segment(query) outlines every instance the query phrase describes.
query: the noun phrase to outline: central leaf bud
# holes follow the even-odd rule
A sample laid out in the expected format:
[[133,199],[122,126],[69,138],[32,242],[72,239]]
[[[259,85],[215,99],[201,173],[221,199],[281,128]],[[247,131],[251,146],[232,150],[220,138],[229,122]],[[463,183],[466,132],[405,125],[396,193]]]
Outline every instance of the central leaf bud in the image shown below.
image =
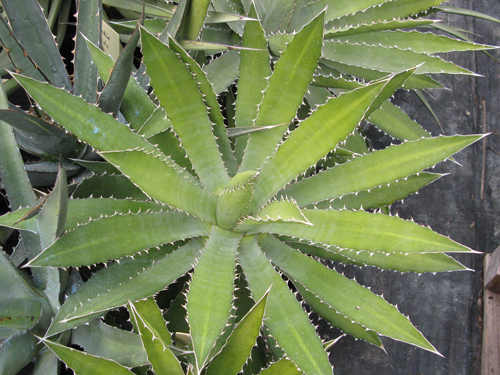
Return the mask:
[[259,173],[256,171],[249,170],[235,175],[225,186],[223,190],[219,195],[216,214],[217,222],[219,227],[230,230],[234,228],[239,220],[244,216],[249,214],[250,204]]

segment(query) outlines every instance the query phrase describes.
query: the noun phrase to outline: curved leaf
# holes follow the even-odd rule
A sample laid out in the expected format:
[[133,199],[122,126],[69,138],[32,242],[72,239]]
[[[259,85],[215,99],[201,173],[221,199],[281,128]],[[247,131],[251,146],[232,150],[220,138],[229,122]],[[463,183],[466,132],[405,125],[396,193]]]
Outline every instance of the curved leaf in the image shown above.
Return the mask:
[[142,47],[147,71],[156,94],[172,123],[173,129],[179,137],[201,181],[208,191],[217,190],[226,183],[229,179],[216,144],[212,130],[212,125],[207,114],[207,109],[205,105],[197,83],[191,72],[183,61],[167,46],[143,29],[141,30]]
[[418,123],[414,121],[400,109],[389,101],[385,101],[379,109],[373,112],[367,120],[372,123],[385,132],[393,137],[403,140],[416,140],[425,137],[430,137],[431,135],[421,127]]
[[106,375],[111,373],[118,375],[131,375],[135,374],[125,367],[124,367],[113,361],[89,354],[46,340],[42,339],[43,343],[53,352],[57,355],[59,359],[65,363],[69,367],[73,369],[79,375]]
[[469,51],[494,49],[499,47],[454,39],[429,32],[425,33],[418,31],[399,31],[384,31],[367,33],[342,37],[333,37],[332,41],[344,42],[352,44],[356,43],[360,44],[362,43],[373,46],[380,45],[386,47],[403,49],[404,50],[408,49],[418,53],[432,54],[459,51]]
[[483,137],[477,135],[461,136],[456,136],[427,138],[406,142],[400,145],[394,145],[383,150],[377,151],[355,158],[348,162],[339,165],[285,188],[282,193],[296,200],[299,205],[303,205],[352,193],[390,183],[433,166],[474,142]]
[[[296,130],[292,132],[285,142],[281,144],[277,150],[263,167],[255,189],[253,206],[254,210],[261,206],[279,190],[299,174],[304,172],[312,165],[325,156],[350,134],[364,117],[373,102],[384,86],[386,82],[382,82],[357,89],[330,100],[324,105],[318,108],[308,119],[304,120]],[[301,154],[300,158],[293,157]]]
[[71,332],[71,344],[76,345],[84,349],[87,353],[112,360],[124,366],[133,367],[142,366],[148,364],[147,356],[142,345],[139,335],[124,330],[109,326],[104,323],[99,319],[95,319],[88,324],[82,324]]
[[[255,122],[255,126],[264,126],[288,123],[294,118],[306,92],[317,65],[321,50],[325,12],[323,12],[296,34],[279,59],[269,80],[269,84],[264,94],[263,100],[259,107],[259,112]],[[249,170],[258,170],[275,150],[277,146],[281,141],[285,128],[276,128],[263,132],[251,133],[239,172]]]
[[75,39],[74,80],[74,87],[73,91],[74,95],[81,96],[89,103],[93,103],[96,101],[98,80],[98,75],[96,66],[92,62],[92,57],[87,46],[87,39],[98,46],[101,39],[101,27],[102,17],[101,13],[102,9],[99,0],[78,2],[77,23],[77,29]]
[[119,109],[127,87],[132,70],[134,66],[133,63],[135,51],[140,38],[139,31],[137,27],[132,34],[128,42],[119,56],[110,74],[107,82],[99,97],[97,104],[102,111],[106,113],[111,113],[116,115]]
[[[143,126],[156,109],[156,105],[151,100],[144,89],[139,84],[133,76],[129,77],[128,82],[122,101],[120,109],[122,113],[129,123],[132,129],[137,130]],[[96,65],[98,69],[99,75],[105,84],[107,83],[115,62],[112,57],[99,49],[96,45],[89,41],[86,42],[92,56],[92,60]]]
[[83,146],[78,143],[76,139],[54,125],[46,122],[38,117],[31,116],[24,112],[15,110],[0,110],[0,120],[5,122],[14,127],[19,144],[32,154],[58,160],[60,155],[64,158],[74,157],[78,156],[82,152]]
[[384,347],[377,333],[352,320],[343,314],[340,313],[330,306],[321,300],[318,296],[311,292],[301,284],[295,280],[294,284],[300,294],[307,302],[311,306],[315,313],[319,314],[323,318],[329,321],[332,326],[339,328],[345,333],[353,336],[357,339],[361,339],[379,347]]
[[[126,151],[122,152],[107,152],[105,158],[116,166],[149,196],[159,201],[200,217],[201,218],[215,224],[215,214],[217,198],[205,190],[203,190],[193,183],[192,180],[198,181],[185,171],[179,172],[180,168],[167,157],[156,157],[141,151]],[[184,174],[191,176],[185,179]]]
[[259,375],[301,375],[302,371],[298,370],[295,364],[291,360],[284,358],[279,361],[270,365],[267,369],[263,370]]
[[347,194],[335,199],[322,201],[312,205],[308,205],[307,208],[315,207],[321,209],[327,209],[342,210],[340,209],[355,210],[363,209],[365,210],[378,208],[382,206],[389,206],[398,200],[402,200],[409,195],[417,192],[422,188],[440,178],[443,175],[431,173],[423,172],[393,182],[387,185],[383,185],[367,190],[362,190],[358,192]]
[[187,303],[188,321],[190,326],[192,343],[196,359],[196,365],[199,373],[209,359],[209,354],[217,339],[227,322],[230,315],[233,287],[236,251],[241,235],[213,226],[209,239],[195,269],[187,297]]
[[407,50],[403,50],[395,48],[389,48],[381,46],[371,46],[358,44],[340,43],[325,41],[324,45],[322,49],[323,57],[341,63],[363,68],[384,72],[393,73],[409,69],[416,66],[420,66],[416,69],[415,74],[460,74],[477,76],[477,74],[440,58]]
[[159,212],[157,213],[145,213],[118,215],[102,218],[77,227],[73,230],[68,232],[51,246],[30,262],[29,266],[69,267],[73,266],[90,265],[127,256],[152,247],[171,242],[197,236],[209,235],[208,224],[194,217],[178,212]]
[[39,4],[36,0],[25,0],[21,2],[10,0],[1,2],[6,12],[15,35],[30,57],[52,84],[70,91],[73,89],[54,38],[48,26],[47,21]]
[[310,323],[308,317],[281,277],[263,254],[254,236],[247,236],[242,238],[238,252],[238,257],[254,299],[258,299],[265,294],[266,290],[272,285],[272,293],[268,298],[265,315],[265,322],[269,329],[270,333],[276,340],[278,344],[286,353],[289,358],[306,374],[331,375],[332,369],[322,345],[321,341],[314,331],[314,327]]
[[165,257],[165,250],[154,250],[138,255],[133,258],[126,258],[119,263],[115,262],[95,274],[73,294],[67,297],[66,301],[59,310],[46,334],[47,337],[87,322],[102,315],[106,311],[124,305],[129,301],[135,301],[152,295],[163,289],[192,268],[203,246],[203,241],[199,239],[193,239],[186,245]]
[[327,249],[302,242],[287,242],[289,246],[298,249],[307,254],[318,256],[324,259],[329,259],[347,264],[351,263],[362,267],[368,265],[375,266],[384,269],[390,269],[402,272],[415,272],[419,273],[430,272],[447,272],[452,271],[469,270],[453,258],[443,253],[391,253],[381,252],[359,251],[347,249],[342,249],[332,246]]
[[302,284],[309,291],[341,313],[358,323],[381,334],[425,349],[437,353],[435,349],[398,309],[388,303],[380,296],[374,294],[369,290],[331,269],[291,248],[271,236],[260,236],[259,240],[263,250],[273,263],[279,266],[285,274]]
[[172,50],[177,53],[184,62],[188,65],[189,69],[198,83],[200,92],[203,96],[204,101],[208,109],[208,114],[211,121],[214,135],[225,166],[231,175],[234,175],[237,171],[238,167],[230,145],[224,121],[217,98],[213,90],[212,84],[209,81],[206,74],[196,62],[191,57],[191,56],[178,45],[177,45],[173,39],[169,39],[169,45]]
[[476,252],[427,228],[410,221],[403,220],[398,217],[359,211],[307,210],[301,211],[313,225],[309,225],[290,223],[276,223],[264,224],[246,233],[248,234],[263,233],[273,233],[280,234],[323,244],[360,251],[365,250],[372,252],[378,251],[392,253],[396,252],[411,253],[465,252]]
[[207,375],[233,375],[239,373],[248,359],[252,348],[255,344],[256,340],[259,335],[263,320],[269,289],[263,296],[242,319],[232,332],[223,348],[214,358],[210,364],[207,371]]
[[[183,375],[184,373],[179,362],[168,346],[171,342],[166,342],[162,335],[158,334],[154,324],[143,315],[140,310],[138,311],[133,303],[129,303],[128,307],[132,318],[138,331],[152,368],[156,375]],[[162,326],[161,328],[165,331],[165,323],[157,307]]]

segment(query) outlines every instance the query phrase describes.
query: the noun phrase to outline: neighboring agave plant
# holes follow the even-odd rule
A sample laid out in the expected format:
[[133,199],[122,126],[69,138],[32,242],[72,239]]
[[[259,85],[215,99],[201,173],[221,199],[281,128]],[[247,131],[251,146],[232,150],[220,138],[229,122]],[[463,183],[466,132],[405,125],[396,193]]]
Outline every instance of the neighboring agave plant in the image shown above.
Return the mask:
[[[204,71],[175,40],[164,35],[161,41],[142,27],[141,38],[144,63],[155,94],[153,101],[132,77],[125,92],[121,110],[129,125],[124,125],[98,107],[59,88],[17,74],[16,79],[47,114],[81,141],[91,145],[105,161],[98,168],[123,180],[109,191],[137,199],[93,198],[91,189],[82,192],[79,199],[69,199],[64,234],[26,265],[34,270],[90,266],[102,263],[106,265],[68,297],[56,314],[41,340],[69,365],[76,369],[81,355],[49,340],[73,329],[74,343],[91,352],[96,346],[83,344],[86,329],[108,332],[111,328],[94,319],[126,304],[147,352],[146,360],[121,365],[133,367],[151,363],[155,372],[162,373],[153,361],[175,361],[167,348],[171,345],[150,299],[134,303],[156,294],[192,272],[192,277],[166,314],[172,333],[189,333],[188,352],[171,349],[182,358],[177,373],[201,374],[215,364],[223,353],[228,353],[239,326],[234,324],[249,308],[239,292],[248,292],[255,302],[266,297],[262,338],[271,354],[261,364],[275,362],[261,374],[287,373],[328,374],[333,373],[322,343],[289,285],[293,286],[318,314],[351,335],[381,347],[380,334],[433,352],[437,351],[397,308],[358,283],[321,264],[320,259],[419,273],[462,270],[467,269],[445,253],[474,251],[413,222],[372,210],[391,205],[441,176],[424,171],[482,137],[477,135],[424,137],[370,153],[357,129],[360,122],[370,117],[396,90],[414,77],[421,67],[410,67],[387,77],[378,78],[326,101],[311,112],[304,111],[302,105],[327,44],[323,43],[325,15],[323,11],[293,36],[272,69],[264,30],[259,21],[248,21],[244,28],[239,64],[233,128],[228,131],[215,93]],[[2,216],[0,224],[27,233],[40,233],[41,213],[36,215],[33,205]],[[89,42],[93,57],[105,82],[112,61]],[[122,337],[115,332],[95,337],[107,338],[108,357],[114,360],[120,350],[111,350]],[[238,369],[228,373],[238,374],[251,350],[238,356]],[[253,6],[247,16],[256,20],[258,13]],[[290,372],[280,372],[278,362],[290,367]],[[94,368],[76,370],[80,374],[94,373]],[[259,303],[252,311],[264,311]],[[257,367],[245,373],[260,373]],[[213,373],[222,373],[223,364]]]

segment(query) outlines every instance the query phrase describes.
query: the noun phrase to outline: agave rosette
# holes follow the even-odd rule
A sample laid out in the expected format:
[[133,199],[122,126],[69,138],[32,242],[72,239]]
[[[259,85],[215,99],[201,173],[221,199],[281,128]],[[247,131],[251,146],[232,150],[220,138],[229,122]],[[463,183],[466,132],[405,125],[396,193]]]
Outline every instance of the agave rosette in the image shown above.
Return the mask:
[[[86,323],[112,309],[154,295],[194,268],[185,306],[193,356],[191,372],[199,374],[216,356],[239,299],[233,296],[235,278],[240,271],[255,302],[261,299],[272,285],[265,309],[264,322],[275,361],[285,352],[288,359],[306,374],[332,374],[328,357],[307,316],[282,276],[286,276],[314,310],[344,331],[381,347],[379,336],[388,336],[433,352],[438,352],[404,315],[378,295],[318,261],[328,259],[401,271],[430,272],[465,270],[463,266],[445,253],[474,253],[470,249],[427,228],[395,216],[361,209],[387,206],[440,177],[425,171],[482,137],[477,135],[425,137],[361,155],[352,144],[361,139],[356,127],[377,111],[393,93],[423,68],[412,66],[333,97],[297,121],[297,114],[329,42],[323,42],[326,12],[322,12],[292,36],[272,70],[264,29],[259,21],[248,21],[243,31],[241,56],[235,108],[236,142],[230,140],[217,98],[203,69],[170,37],[165,44],[144,29],[140,29],[144,61],[159,107],[132,78],[125,93],[127,125],[62,89],[22,76],[15,77],[31,96],[58,124],[92,147],[134,187],[147,198],[143,200],[104,198],[69,199],[65,233],[27,264],[32,267],[70,268],[104,263],[108,266],[98,272],[62,304],[46,333],[46,338]],[[26,231],[38,231],[29,221],[37,216],[18,222],[29,209],[2,217],[2,224]],[[318,173],[307,173],[313,165],[338,155],[348,160]],[[105,72],[109,59],[90,44],[95,63]],[[132,304],[128,305],[136,319],[141,319]],[[248,17],[257,19],[254,7]]]

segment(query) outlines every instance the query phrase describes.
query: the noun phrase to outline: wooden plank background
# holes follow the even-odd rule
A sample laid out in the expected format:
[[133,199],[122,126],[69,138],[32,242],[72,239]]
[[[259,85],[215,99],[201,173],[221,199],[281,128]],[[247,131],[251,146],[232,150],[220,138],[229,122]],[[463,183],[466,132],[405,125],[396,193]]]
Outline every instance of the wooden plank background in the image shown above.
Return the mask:
[[[500,66],[480,52],[459,54],[455,53],[445,56],[462,66],[475,71],[486,77],[445,77],[438,80],[452,90],[433,90],[428,98],[442,123],[444,134],[465,134],[491,132],[492,134],[480,142],[456,155],[456,159],[463,167],[448,162],[440,164],[435,171],[451,173],[400,204],[394,206],[403,218],[413,218],[417,223],[430,226],[436,231],[479,251],[491,253],[500,243],[499,203],[500,199],[500,137]],[[483,256],[461,256],[455,257],[475,271],[431,275],[402,274],[370,268],[359,270],[349,268],[345,271],[384,296],[390,302],[397,305],[442,354],[445,358],[389,339],[382,339],[387,353],[364,342],[346,336],[331,350],[330,357],[336,375],[372,374],[383,375],[479,375],[481,363],[482,309],[482,284]],[[450,14],[441,18],[446,23],[472,31],[477,35],[470,35],[477,42],[500,45],[500,24]],[[399,91],[395,100],[407,113],[435,135],[442,134],[441,130],[413,93]],[[450,0],[443,5],[464,7],[500,18],[500,2],[496,0],[476,0],[472,1]],[[335,337],[339,333],[320,321],[319,330],[324,337]],[[500,60],[500,50],[491,53]]]

